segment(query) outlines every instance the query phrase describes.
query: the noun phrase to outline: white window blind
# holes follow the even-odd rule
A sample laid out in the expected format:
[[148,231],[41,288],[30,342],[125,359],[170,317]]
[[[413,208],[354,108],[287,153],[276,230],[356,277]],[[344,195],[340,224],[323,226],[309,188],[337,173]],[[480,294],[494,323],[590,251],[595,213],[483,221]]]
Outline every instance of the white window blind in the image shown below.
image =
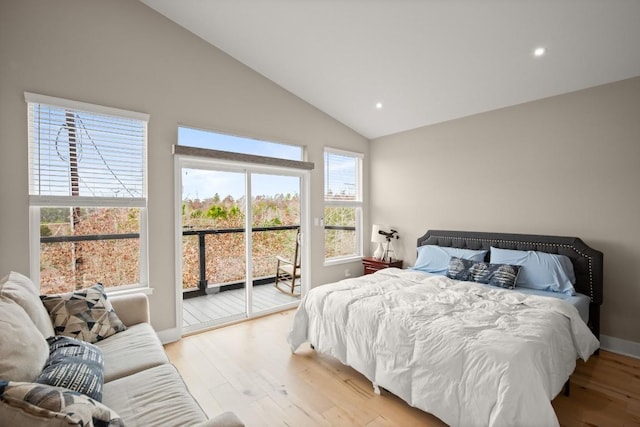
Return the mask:
[[28,104],[30,181],[29,192],[32,205],[49,206],[67,204],[78,206],[146,206],[146,140],[148,115],[40,95],[25,93],[25,98]]
[[361,158],[361,154],[351,153],[345,153],[335,150],[325,150],[325,200],[330,201],[330,200],[343,201],[347,200],[354,201],[360,201],[360,197],[359,166]]

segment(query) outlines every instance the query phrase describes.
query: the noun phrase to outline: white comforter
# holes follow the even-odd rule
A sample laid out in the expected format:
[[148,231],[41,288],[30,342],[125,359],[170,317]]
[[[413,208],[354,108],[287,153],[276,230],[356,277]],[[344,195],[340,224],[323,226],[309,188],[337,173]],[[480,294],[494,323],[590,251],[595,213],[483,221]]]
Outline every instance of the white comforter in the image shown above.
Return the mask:
[[288,339],[293,352],[305,341],[311,342],[318,351],[331,355],[365,375],[369,380],[402,398],[411,405],[433,414],[452,426],[558,426],[558,421],[550,401],[558,394],[574,369],[577,356],[586,360],[600,345],[574,307],[564,301],[519,293],[407,270],[385,269],[373,274],[311,289],[301,303]]

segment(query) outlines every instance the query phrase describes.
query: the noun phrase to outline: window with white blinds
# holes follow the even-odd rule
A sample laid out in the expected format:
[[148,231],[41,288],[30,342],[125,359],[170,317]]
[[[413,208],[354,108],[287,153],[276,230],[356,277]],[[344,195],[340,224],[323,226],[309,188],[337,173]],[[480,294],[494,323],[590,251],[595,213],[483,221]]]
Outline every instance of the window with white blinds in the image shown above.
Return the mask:
[[356,153],[330,148],[325,148],[324,159],[324,195],[325,205],[324,214],[325,254],[325,265],[337,262],[349,261],[362,256],[363,249],[361,224],[362,220],[362,170],[363,154]]
[[148,115],[28,93],[24,94],[28,104],[29,136],[30,184],[29,188],[32,204],[51,205],[73,196],[75,204],[90,205],[107,203],[114,206],[144,206],[146,194],[146,140]]
[[361,199],[360,184],[360,161],[362,156],[358,154],[325,150],[325,200],[351,200],[355,201]]
[[107,288],[147,286],[147,265],[146,152],[148,115],[144,114],[25,92],[28,111],[29,185],[31,276],[40,285],[42,294],[75,291],[99,282]]

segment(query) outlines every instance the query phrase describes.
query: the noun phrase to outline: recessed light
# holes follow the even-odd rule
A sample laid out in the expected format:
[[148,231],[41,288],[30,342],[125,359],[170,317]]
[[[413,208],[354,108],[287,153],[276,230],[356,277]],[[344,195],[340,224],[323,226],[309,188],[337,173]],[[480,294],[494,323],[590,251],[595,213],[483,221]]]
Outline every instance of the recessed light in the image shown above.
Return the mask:
[[375,105],[375,108],[379,110],[381,110],[383,108],[383,104],[381,102],[377,102]]
[[534,56],[539,57],[543,56],[546,52],[546,48],[544,47],[536,47],[533,52]]

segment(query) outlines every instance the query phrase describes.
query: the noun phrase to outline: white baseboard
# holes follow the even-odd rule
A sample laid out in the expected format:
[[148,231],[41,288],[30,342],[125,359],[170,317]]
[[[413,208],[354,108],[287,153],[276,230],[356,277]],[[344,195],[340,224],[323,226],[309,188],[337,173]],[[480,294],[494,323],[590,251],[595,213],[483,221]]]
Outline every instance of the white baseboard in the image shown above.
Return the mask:
[[164,330],[160,331],[157,331],[157,334],[163,344],[174,342],[180,340],[182,334],[180,328],[173,328]]
[[604,335],[600,335],[600,341],[602,349],[623,355],[632,357],[640,359],[640,343],[621,339]]

